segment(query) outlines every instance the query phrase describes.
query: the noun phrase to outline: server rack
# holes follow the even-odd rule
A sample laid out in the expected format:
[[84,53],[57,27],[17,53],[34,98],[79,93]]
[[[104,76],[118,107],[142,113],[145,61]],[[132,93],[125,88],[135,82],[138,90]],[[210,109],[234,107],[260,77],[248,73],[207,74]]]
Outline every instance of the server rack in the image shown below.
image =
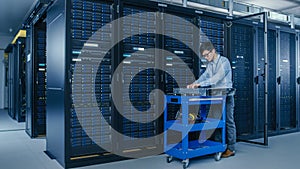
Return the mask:
[[[195,80],[199,75],[199,59],[198,54],[200,34],[199,28],[199,24],[200,16],[192,9],[184,8],[170,5],[162,8],[162,25],[161,30],[163,35],[161,40],[162,44],[162,49],[169,53],[162,53],[161,60],[162,66],[164,70],[162,80],[162,90],[165,92],[163,93],[173,95],[173,88],[183,88],[195,81]],[[171,119],[175,119],[177,110],[180,110],[181,105],[171,104],[167,106],[168,111],[166,120]],[[181,137],[180,133],[176,131],[172,131],[167,133],[174,139],[170,139],[171,143],[173,141],[177,142]],[[196,139],[197,134],[191,133],[188,139]]]
[[[255,82],[257,92],[256,99],[256,116],[255,120],[256,122],[255,126],[258,136],[260,136],[264,129],[264,109],[265,105],[264,100],[265,99],[264,92],[265,75],[264,68],[264,48],[263,50],[264,42],[264,30],[258,26],[255,32],[257,39],[255,42],[256,46],[256,62],[255,60],[256,65],[255,67],[256,71],[256,75],[254,80]],[[276,58],[276,49],[276,35],[276,31],[272,29],[268,29],[268,61],[269,65],[268,76],[268,87],[269,85],[268,92],[268,131],[271,134],[275,134],[277,129],[276,124]]]
[[[110,86],[113,67],[114,50],[110,51],[100,65],[96,64],[99,60],[98,56],[105,51],[102,50],[112,42],[112,30],[108,29],[100,34],[96,34],[92,36],[98,29],[110,22],[113,18],[114,11],[113,8],[114,2],[109,0],[98,1],[82,0],[68,0],[64,1],[56,1],[48,11],[47,16],[47,89],[47,114],[46,118],[47,128],[47,152],[50,156],[54,156],[61,165],[67,168],[119,160],[124,158],[112,154],[95,143],[107,144],[106,147],[115,148],[116,141],[111,134],[111,128],[104,125],[105,121],[114,127],[117,121],[111,121],[115,118],[112,111],[113,107],[111,100]],[[101,112],[104,118],[99,118]],[[96,72],[96,76],[91,76]]]
[[234,23],[230,28],[230,32],[229,36],[231,39],[231,50],[230,58],[233,74],[233,87],[236,88],[235,103],[235,119],[237,131],[237,135],[239,139],[243,139],[245,137],[251,137],[254,133],[254,94],[253,67],[254,60],[253,53],[253,26],[244,24]]
[[277,126],[280,133],[290,132],[296,129],[297,122],[296,107],[296,101],[295,103],[296,97],[296,66],[296,36],[294,30],[285,29],[282,27],[279,29],[277,29],[277,60],[276,58],[277,64],[276,78],[277,86],[276,84],[277,94],[277,114],[278,118],[277,120],[278,126]]
[[[199,73],[199,58],[197,57],[199,53],[194,52],[199,46],[199,38],[200,36],[199,31],[195,30],[196,27],[199,28],[199,21],[200,17],[192,10],[188,11],[187,9],[177,8],[173,6],[169,6],[168,8],[164,8],[162,12],[169,14],[163,16],[162,27],[162,31],[165,36],[163,36],[162,44],[162,48],[167,51],[173,54],[171,55],[166,55],[162,56],[163,60],[163,66],[165,67],[164,80],[164,90],[166,94],[172,94],[174,88],[182,87],[186,87],[186,85],[191,84],[197,77],[190,76],[189,73],[190,72],[197,76]],[[194,23],[194,27],[190,26]],[[173,36],[166,36],[171,35]],[[179,38],[181,39],[174,39]]]
[[14,79],[12,78],[14,74],[13,64],[14,62],[14,55],[13,53],[14,47],[11,43],[10,45],[8,45],[5,51],[8,53],[8,68],[7,75],[8,97],[8,113],[10,117],[14,119],[15,117],[15,113],[14,115],[15,109],[14,111],[15,107],[13,105],[14,96],[13,93],[13,87]]
[[26,107],[25,92],[25,60],[25,39],[21,37],[19,37],[16,41],[16,42],[12,47],[12,53],[10,53],[9,58],[9,75],[8,73],[9,79],[8,87],[9,93],[9,101],[8,112],[11,117],[19,122],[24,122],[25,120],[25,111]]
[[[205,70],[207,64],[205,59],[201,57],[199,50],[200,44],[204,42],[209,41],[213,43],[218,53],[224,55],[225,48],[224,45],[225,29],[223,21],[226,20],[220,16],[215,16],[199,10],[184,8],[173,6],[168,6],[167,8],[163,8],[163,12],[168,14],[164,18],[162,30],[164,34],[162,42],[162,48],[167,51],[173,54],[174,56],[167,55],[162,57],[164,59],[162,62],[166,71],[164,74],[163,85],[163,89],[166,94],[172,94],[174,88],[185,87],[195,81]],[[167,106],[168,112],[167,119],[174,119],[181,106],[172,104]],[[189,140],[195,140],[199,139],[199,132],[194,132],[189,134]],[[173,138],[180,138],[180,133],[173,131],[168,133]],[[173,35],[170,37],[165,35]],[[182,19],[176,18],[176,17],[180,17]],[[187,22],[183,22],[184,19]],[[175,17],[169,16],[174,15]],[[171,141],[176,141],[176,139]]]
[[[295,102],[296,94],[295,82],[296,77],[295,72],[296,61],[295,58],[296,52],[295,45],[296,41],[295,32],[286,26],[278,26],[278,24],[268,23],[268,38],[268,69],[268,134],[273,135],[296,131],[298,114],[295,106],[297,103]],[[255,22],[247,24],[245,21],[244,26],[252,27],[254,30],[250,38],[253,45],[249,45],[255,55],[254,60],[252,59],[247,61],[246,70],[249,65],[254,74],[253,83],[248,86],[250,92],[253,84],[254,88],[253,94],[247,95],[253,99],[253,107],[249,101],[249,106],[242,106],[238,98],[240,87],[237,88],[236,105],[236,114],[237,134],[239,139],[243,140],[253,138],[261,138],[264,127],[264,104],[263,100],[265,99],[264,92],[265,74],[264,70],[263,43],[263,30],[260,25]],[[282,83],[282,77],[279,73],[284,71],[285,80],[285,85],[283,94],[281,93]],[[253,113],[243,115],[241,109],[243,107],[249,109],[253,109]],[[288,54],[284,53],[280,53],[282,49],[288,49]],[[245,124],[247,123],[240,121],[243,119],[248,119],[248,128]],[[237,61],[232,61],[233,71],[237,68],[234,65]],[[234,72],[234,82],[237,82],[236,75]],[[279,45],[284,41],[284,46]],[[280,36],[280,32],[284,32],[284,34]],[[282,40],[281,36],[283,36],[286,40]],[[235,40],[233,37],[231,45]],[[288,64],[284,67],[282,63]],[[285,58],[278,58],[282,55]],[[283,67],[289,70],[282,70]],[[247,56],[252,56],[249,52]],[[243,41],[241,37],[239,41]],[[279,95],[285,95],[281,97],[281,99]],[[246,75],[251,80],[250,76]],[[243,99],[249,99],[249,97]],[[251,67],[253,66],[254,70]]]
[[26,45],[27,50],[26,51],[27,60],[26,69],[26,99],[27,103],[26,120],[26,133],[32,138],[46,135],[46,65],[46,29],[45,16],[42,16],[37,23],[32,23],[27,30]]
[[[122,71],[121,75],[122,83],[119,87],[122,89],[121,102],[121,110],[118,110],[118,118],[121,122],[118,127],[123,136],[120,136],[118,145],[119,151],[123,152],[125,156],[130,156],[131,150],[135,150],[132,154],[149,155],[154,154],[162,149],[162,141],[156,136],[163,130],[159,127],[162,122],[157,116],[157,112],[160,102],[156,99],[158,96],[156,92],[150,93],[155,89],[159,88],[158,78],[159,78],[157,67],[157,59],[159,58],[157,49],[159,46],[159,36],[155,33],[159,30],[158,20],[159,18],[156,13],[159,9],[156,2],[144,2],[137,5],[135,1],[119,1],[119,18],[124,17],[121,21],[119,30],[121,30],[119,38],[124,39],[120,45],[119,61]],[[140,140],[144,138],[144,142]]]

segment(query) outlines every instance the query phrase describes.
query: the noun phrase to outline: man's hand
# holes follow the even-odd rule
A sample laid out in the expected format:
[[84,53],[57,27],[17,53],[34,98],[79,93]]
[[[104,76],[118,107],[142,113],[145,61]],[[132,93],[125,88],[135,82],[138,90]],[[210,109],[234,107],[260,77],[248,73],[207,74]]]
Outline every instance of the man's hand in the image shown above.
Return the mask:
[[197,88],[201,85],[199,84],[191,84],[186,86],[188,87],[186,88]]

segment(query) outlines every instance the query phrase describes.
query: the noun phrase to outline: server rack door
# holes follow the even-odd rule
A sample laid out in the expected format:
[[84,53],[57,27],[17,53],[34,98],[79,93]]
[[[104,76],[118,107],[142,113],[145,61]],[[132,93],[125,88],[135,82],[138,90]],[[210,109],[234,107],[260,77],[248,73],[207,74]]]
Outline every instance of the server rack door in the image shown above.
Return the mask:
[[254,99],[253,90],[254,86],[253,79],[253,64],[254,60],[253,53],[253,27],[236,23],[233,23],[231,30],[231,54],[230,59],[232,67],[233,75],[233,87],[236,88],[235,103],[235,118],[237,130],[237,134],[238,138],[251,137],[254,133]]
[[9,114],[11,118],[15,119],[14,108],[14,91],[13,93],[14,85],[14,67],[15,63],[14,65],[15,56],[14,58],[15,48],[13,44],[11,53],[9,53],[9,59],[8,57],[9,63],[8,69],[9,67],[8,76],[8,107],[8,114]]
[[26,52],[26,59],[27,57],[26,64],[26,99],[27,103],[26,120],[26,131],[29,136],[33,137],[44,136],[46,133],[46,72],[46,24],[44,21],[44,17],[40,17],[42,18],[37,22],[32,24],[27,31]]
[[40,22],[35,23],[34,28],[34,35],[33,33],[34,42],[33,47],[34,51],[33,58],[33,78],[34,82],[32,87],[34,92],[33,95],[32,106],[33,104],[32,110],[33,108],[33,121],[34,137],[40,136],[44,136],[46,133],[46,23],[42,20],[38,21]]
[[32,86],[34,83],[33,78],[32,80],[33,68],[33,60],[32,55],[33,57],[32,50],[32,24],[26,31],[26,73],[26,120],[25,118],[26,123],[25,130],[26,128],[26,133],[30,136],[34,135],[33,134],[33,127],[32,129],[33,123],[32,108],[33,108],[32,104],[33,90]]
[[[71,79],[70,88],[70,107],[67,111],[69,114],[67,129],[69,129],[66,139],[69,151],[70,159],[67,159],[71,166],[85,165],[88,163],[96,163],[107,162],[122,159],[110,153],[116,147],[117,141],[113,134],[114,125],[119,122],[114,119],[113,110],[112,98],[111,94],[114,57],[114,48],[107,50],[113,42],[113,33],[114,27],[111,23],[114,16],[113,1],[92,1],[72,0],[70,4],[71,11],[70,16],[70,26],[67,33],[70,37],[69,41],[70,51],[66,51],[72,56],[69,58]],[[89,160],[84,159],[88,156],[90,156]]]
[[166,94],[172,94],[174,88],[185,87],[195,81],[196,77],[194,77],[194,74],[199,74],[198,64],[199,60],[198,56],[199,52],[195,53],[194,51],[198,51],[199,43],[199,27],[195,26],[199,24],[199,16],[195,15],[192,10],[190,11],[182,9],[177,9],[177,10],[166,8],[167,9],[163,12],[169,15],[164,15],[162,23],[164,24],[162,30],[164,35],[163,38],[163,44],[162,48],[166,51],[170,52],[170,55],[166,54],[162,56],[164,65],[166,71],[164,75],[164,89]]
[[[163,89],[166,94],[173,94],[174,88],[184,88],[195,81],[199,74],[199,51],[198,53],[199,45],[200,34],[199,27],[200,17],[196,14],[194,10],[190,10],[179,7],[171,6],[163,10],[164,14],[162,16],[162,32],[164,36],[162,38],[162,48],[169,53],[162,53],[162,65],[164,69],[163,78]],[[169,109],[167,119],[175,119],[177,111],[180,109],[180,105],[168,105],[167,109]],[[175,137],[181,138],[180,135]]]
[[[119,55],[120,59],[120,63],[116,67],[116,72],[120,72],[122,84],[120,84],[120,98],[117,102],[114,100],[119,116],[120,124],[119,128],[121,133],[122,133],[119,138],[119,152],[125,156],[144,156],[151,155],[162,148],[161,142],[155,136],[159,134],[158,122],[157,118],[156,109],[158,106],[155,100],[158,97],[156,92],[151,92],[158,87],[156,82],[158,78],[155,69],[157,65],[156,60],[158,56],[156,48],[158,48],[157,39],[158,38],[156,34],[158,25],[158,18],[155,12],[158,11],[157,3],[144,1],[138,5],[134,2],[125,1],[120,4],[120,17],[122,17],[120,29],[121,33],[119,38],[123,39],[120,44],[121,51]],[[148,149],[152,146],[153,150]]]
[[[162,89],[165,94],[173,94],[174,88],[184,88],[188,85],[194,82],[199,76],[199,63],[200,57],[199,53],[200,29],[200,17],[194,10],[176,6],[168,5],[168,7],[162,8],[161,22],[162,40],[161,48],[165,50],[161,54],[161,65],[164,71],[162,72],[163,78]],[[176,118],[176,114],[180,109],[180,105],[171,104],[167,105],[168,113],[167,118],[170,120]],[[173,132],[168,132],[168,142],[178,143],[181,139],[180,140],[181,136],[179,132],[175,132],[171,131]],[[198,139],[198,135],[193,133],[189,135],[189,139],[193,140]]]
[[295,62],[296,57],[296,53],[295,34],[281,31],[279,36],[280,46],[280,50],[278,60],[278,71],[279,75],[277,78],[277,83],[279,90],[279,113],[279,129],[282,131],[293,129],[296,127],[296,85],[295,76],[296,78],[296,71],[295,67],[296,61]]
[[26,62],[25,51],[25,38],[18,38],[16,42],[15,65],[15,69],[14,73],[15,83],[14,89],[15,95],[15,104],[12,106],[15,106],[15,110],[16,120],[19,122],[24,122],[25,120],[26,107],[25,88],[25,66]]
[[[269,84],[268,93],[268,129],[269,131],[274,133],[276,130],[276,49],[276,31],[274,30],[268,30],[268,64],[269,62],[268,79]],[[257,84],[258,92],[256,99],[257,99],[257,117],[256,115],[258,133],[262,134],[262,133],[264,129],[264,99],[265,99],[264,92],[264,62],[264,32],[262,28],[258,28],[257,30],[258,38],[257,49],[258,53],[257,58],[257,65],[256,69],[257,73],[257,76],[255,80]]]

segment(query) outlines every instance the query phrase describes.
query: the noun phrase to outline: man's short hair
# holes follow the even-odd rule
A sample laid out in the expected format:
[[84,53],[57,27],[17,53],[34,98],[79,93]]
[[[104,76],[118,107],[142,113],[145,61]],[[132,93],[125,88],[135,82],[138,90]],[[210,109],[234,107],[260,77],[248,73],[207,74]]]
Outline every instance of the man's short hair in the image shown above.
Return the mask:
[[203,42],[202,44],[201,42],[200,49],[200,54],[202,55],[204,51],[204,50],[213,51],[211,50],[215,49],[212,43],[210,42]]

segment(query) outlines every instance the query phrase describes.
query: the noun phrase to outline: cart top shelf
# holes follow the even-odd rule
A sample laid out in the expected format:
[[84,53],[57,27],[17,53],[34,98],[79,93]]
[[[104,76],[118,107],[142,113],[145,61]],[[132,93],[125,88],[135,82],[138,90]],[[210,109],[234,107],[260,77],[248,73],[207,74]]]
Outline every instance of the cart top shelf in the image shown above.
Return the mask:
[[167,103],[178,104],[196,105],[199,104],[221,104],[226,101],[226,96],[185,96],[171,95],[167,95],[166,98]]

